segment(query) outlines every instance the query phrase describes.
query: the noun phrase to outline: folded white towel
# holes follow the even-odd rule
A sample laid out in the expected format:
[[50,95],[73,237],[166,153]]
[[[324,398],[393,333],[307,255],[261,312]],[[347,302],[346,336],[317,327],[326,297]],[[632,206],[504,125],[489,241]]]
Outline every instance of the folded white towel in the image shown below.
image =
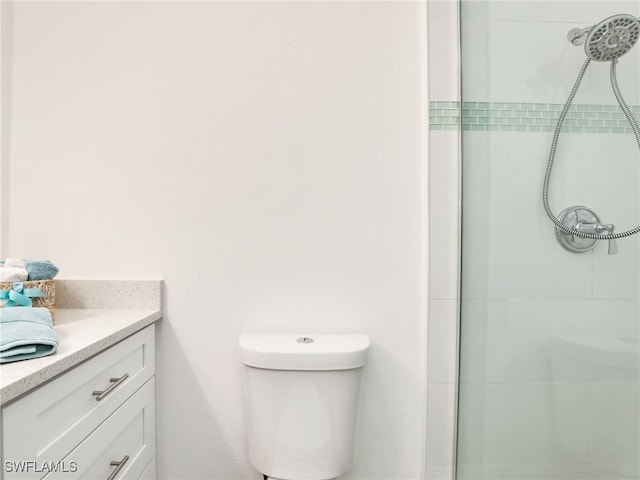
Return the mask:
[[28,273],[26,269],[25,263],[23,260],[15,258],[7,258],[4,263],[4,266],[0,267],[0,282],[7,282],[26,281],[28,278]]
[[8,267],[25,268],[26,268],[26,263],[24,260],[17,258],[6,258],[4,262],[4,266]]

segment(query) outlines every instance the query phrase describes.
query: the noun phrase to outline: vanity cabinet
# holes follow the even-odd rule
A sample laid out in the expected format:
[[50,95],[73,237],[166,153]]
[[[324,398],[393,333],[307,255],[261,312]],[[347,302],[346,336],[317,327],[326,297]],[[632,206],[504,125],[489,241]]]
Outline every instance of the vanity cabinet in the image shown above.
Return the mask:
[[4,479],[100,479],[109,480],[155,478],[155,349],[154,324],[145,328],[5,406],[2,410],[2,467]]

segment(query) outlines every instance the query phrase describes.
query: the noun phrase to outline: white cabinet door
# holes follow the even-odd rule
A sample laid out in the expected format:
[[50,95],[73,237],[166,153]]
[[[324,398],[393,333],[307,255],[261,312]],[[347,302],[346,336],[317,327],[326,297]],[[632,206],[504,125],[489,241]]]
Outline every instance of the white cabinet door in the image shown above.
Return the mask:
[[139,480],[156,480],[157,476],[156,465],[156,457],[154,456],[138,479]]
[[63,461],[66,468],[75,464],[75,471],[52,472],[42,478],[47,480],[64,479],[118,480],[139,478],[155,454],[155,379],[152,378],[86,439],[66,456]]

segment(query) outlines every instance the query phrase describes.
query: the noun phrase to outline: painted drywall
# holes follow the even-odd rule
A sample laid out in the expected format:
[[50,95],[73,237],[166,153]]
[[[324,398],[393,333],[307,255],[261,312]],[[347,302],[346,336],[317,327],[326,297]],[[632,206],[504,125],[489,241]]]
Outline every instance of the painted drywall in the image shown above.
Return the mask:
[[248,465],[236,340],[241,332],[366,332],[373,344],[363,383],[356,439],[356,465],[346,478],[417,479],[424,475],[426,276],[426,12],[421,2],[260,2],[22,3],[15,5],[12,108],[11,200],[8,255],[53,259],[64,277],[119,278],[161,277],[166,283],[166,313],[158,334],[158,470],[161,478],[262,478]]
[[12,38],[13,2],[1,2],[0,7],[0,258],[5,258],[8,240],[9,170],[10,134],[11,78]]

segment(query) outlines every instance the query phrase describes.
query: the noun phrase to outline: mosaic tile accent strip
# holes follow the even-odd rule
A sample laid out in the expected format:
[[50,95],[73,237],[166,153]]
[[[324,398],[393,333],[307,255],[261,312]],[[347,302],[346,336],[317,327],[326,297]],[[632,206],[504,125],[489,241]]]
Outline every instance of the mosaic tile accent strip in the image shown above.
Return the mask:
[[[450,101],[431,101],[430,106],[430,130],[457,130],[461,127],[465,131],[546,132],[554,132],[563,104],[484,102],[463,102],[460,109],[460,102]],[[575,104],[570,107],[561,132],[579,133],[631,134],[633,131],[619,105],[597,105]],[[629,106],[636,119],[640,119],[640,106]]]

